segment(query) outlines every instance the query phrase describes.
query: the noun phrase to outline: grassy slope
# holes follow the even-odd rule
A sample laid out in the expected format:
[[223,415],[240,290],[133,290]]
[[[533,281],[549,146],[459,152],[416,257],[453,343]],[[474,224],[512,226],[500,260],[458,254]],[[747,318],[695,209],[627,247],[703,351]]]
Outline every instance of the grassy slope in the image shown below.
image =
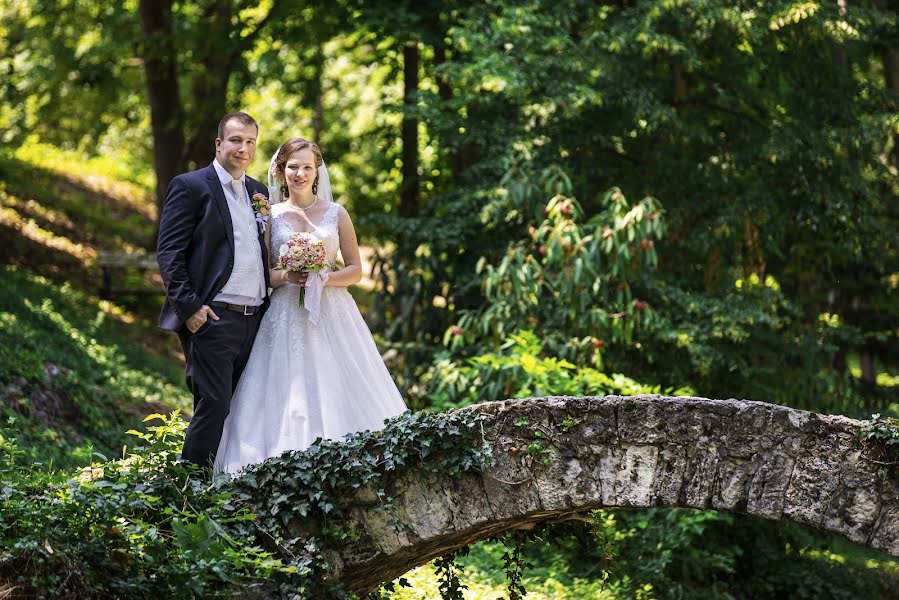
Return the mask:
[[[155,210],[150,196],[138,184],[124,180],[115,163],[80,163],[73,156],[45,146],[33,147],[0,153],[0,263],[0,325],[0,414],[6,427],[13,418],[13,430],[34,460],[62,467],[88,463],[93,451],[114,457],[129,440],[124,431],[137,425],[147,413],[190,407],[188,395],[183,385],[175,338],[153,327],[161,297],[152,294],[121,300],[127,303],[119,305],[96,298],[99,275],[95,262],[98,251],[105,249],[133,250],[153,237]],[[158,282],[136,273],[123,275],[127,285],[158,286]]]

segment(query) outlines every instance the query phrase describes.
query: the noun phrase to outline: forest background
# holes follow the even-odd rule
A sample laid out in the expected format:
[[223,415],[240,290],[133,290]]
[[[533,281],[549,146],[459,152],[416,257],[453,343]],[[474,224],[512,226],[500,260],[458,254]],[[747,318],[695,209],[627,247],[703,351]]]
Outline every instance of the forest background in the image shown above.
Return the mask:
[[[164,189],[173,175],[209,164],[219,116],[244,109],[260,123],[259,149],[249,174],[264,181],[269,157],[288,136],[317,139],[328,163],[336,197],[353,215],[371,271],[366,286],[353,290],[408,404],[415,411],[439,411],[482,401],[528,396],[658,393],[751,399],[860,418],[899,413],[899,6],[890,0],[813,2],[506,0],[443,2],[170,0],[125,2],[13,0],[0,7],[0,259],[0,378],[8,486],[64,481],[87,463],[115,458],[144,414],[189,408],[175,339],[156,330],[159,275],[133,267],[115,272],[115,286],[143,291],[101,297],[98,262],[116,252],[152,252]],[[736,598],[791,597],[899,597],[899,568],[894,560],[810,530],[712,511],[602,511],[589,531],[549,530],[524,573],[533,593],[554,597]],[[0,525],[0,574],[16,585],[51,586],[52,581],[14,570],[22,556],[52,555],[11,520]],[[497,594],[504,573],[497,542],[489,542],[459,560],[469,574],[469,593]],[[430,566],[413,577],[420,591],[434,583]],[[429,597],[427,592],[402,590],[395,597]]]

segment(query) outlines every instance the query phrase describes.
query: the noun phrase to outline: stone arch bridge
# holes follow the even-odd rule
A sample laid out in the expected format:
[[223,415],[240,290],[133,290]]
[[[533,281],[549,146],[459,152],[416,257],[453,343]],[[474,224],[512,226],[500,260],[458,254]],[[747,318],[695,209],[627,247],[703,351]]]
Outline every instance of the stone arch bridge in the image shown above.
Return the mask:
[[[639,396],[635,397],[552,397],[486,403],[463,409],[485,414],[484,434],[493,451],[492,462],[480,473],[467,474],[460,479],[443,479],[412,469],[391,482],[388,491],[396,500],[389,516],[375,503],[362,499],[349,510],[362,537],[332,558],[338,575],[354,592],[363,593],[417,566],[472,542],[539,521],[571,517],[604,507],[684,507],[746,513],[774,520],[791,521],[842,535],[854,541],[899,556],[899,481],[877,476],[878,465],[864,453],[858,441],[858,422],[844,417],[823,415],[760,402],[682,397]],[[540,452],[527,447],[539,439]],[[404,524],[400,529],[392,525],[394,518]]]

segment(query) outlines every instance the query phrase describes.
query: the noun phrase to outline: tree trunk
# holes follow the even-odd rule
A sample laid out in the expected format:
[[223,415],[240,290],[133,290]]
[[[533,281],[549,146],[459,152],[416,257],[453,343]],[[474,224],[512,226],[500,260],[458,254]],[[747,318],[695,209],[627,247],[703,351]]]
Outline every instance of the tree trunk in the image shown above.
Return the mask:
[[[181,158],[184,144],[181,116],[182,108],[176,73],[176,53],[171,18],[172,0],[141,0],[138,7],[143,40],[143,60],[150,104],[156,186],[155,194],[158,217],[161,213],[168,185],[172,178],[182,170]],[[155,240],[148,240],[148,246],[155,245]]]
[[196,70],[191,80],[190,95],[190,111],[198,117],[190,125],[190,134],[183,153],[183,162],[190,170],[202,167],[212,160],[214,153],[214,140],[217,134],[217,126],[222,116],[227,113],[227,87],[236,59],[240,54],[241,48],[237,32],[232,32],[232,6],[228,0],[217,0],[209,5],[203,16],[207,32],[198,42],[195,55],[203,67]]
[[685,69],[680,62],[675,62],[672,66],[672,76],[673,80],[672,97],[672,105],[676,107],[683,103],[686,98],[688,90],[688,86]]
[[[439,96],[447,111],[451,110],[449,103],[452,99],[453,95],[452,89],[445,75],[436,73],[437,69],[447,61],[445,44],[442,39],[433,47],[435,72],[434,77],[437,83]],[[452,169],[452,175],[455,182],[459,184],[459,176],[465,167],[465,158],[463,150],[464,136],[462,140],[456,131],[447,131],[444,135],[450,136],[445,140],[450,150],[449,163]]]
[[744,277],[748,277],[755,273],[760,280],[764,280],[766,272],[766,262],[764,256],[762,247],[758,239],[759,230],[754,224],[748,212],[744,217],[743,264]]
[[[885,44],[882,48],[882,58],[884,73],[885,84],[886,88],[899,95],[899,48],[893,45],[889,45]],[[899,168],[899,134],[893,133],[893,147],[889,158],[890,162],[893,167]],[[874,4],[880,12],[885,13],[891,12],[888,0],[874,0]]]
[[842,376],[846,371],[848,366],[847,353],[845,349],[839,346],[832,357],[831,368]]
[[314,111],[312,123],[313,131],[313,139],[317,144],[321,144],[321,135],[324,128],[323,101],[324,63],[323,43],[316,43],[315,62],[315,75],[313,95],[314,95]]
[[[437,83],[439,97],[444,101],[449,101],[452,97],[452,90],[444,74],[438,74],[435,72],[434,76]],[[445,45],[443,40],[434,46],[434,61],[435,69],[439,67],[447,61]]]
[[875,358],[874,353],[864,346],[860,351],[859,360],[861,375],[861,381],[871,386],[877,386],[876,377]]
[[[883,51],[882,56],[886,87],[899,96],[899,50],[893,47],[886,47]],[[899,168],[899,134],[893,133],[893,146],[890,159],[890,162],[893,167]]]
[[419,52],[418,43],[407,43],[404,49],[404,114],[402,126],[402,178],[401,199],[399,212],[402,217],[413,217],[418,213],[419,191],[418,164],[418,118],[413,114],[417,103],[419,60]]

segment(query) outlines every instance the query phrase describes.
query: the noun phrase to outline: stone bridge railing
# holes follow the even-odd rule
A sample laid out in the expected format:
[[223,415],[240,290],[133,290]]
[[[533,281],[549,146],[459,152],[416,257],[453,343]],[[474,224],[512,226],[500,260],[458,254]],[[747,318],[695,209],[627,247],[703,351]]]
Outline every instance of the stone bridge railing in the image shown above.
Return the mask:
[[859,448],[857,422],[844,417],[822,415],[759,402],[659,396],[628,397],[555,397],[486,403],[465,409],[484,413],[483,433],[493,452],[492,462],[482,473],[465,475],[460,479],[442,478],[413,469],[393,480],[388,491],[396,500],[388,513],[370,499],[360,497],[349,513],[361,538],[332,557],[339,577],[354,591],[363,592],[464,545],[540,520],[569,517],[602,507],[685,507],[746,513],[770,519],[802,523],[899,556],[899,483],[878,476],[876,466]]

